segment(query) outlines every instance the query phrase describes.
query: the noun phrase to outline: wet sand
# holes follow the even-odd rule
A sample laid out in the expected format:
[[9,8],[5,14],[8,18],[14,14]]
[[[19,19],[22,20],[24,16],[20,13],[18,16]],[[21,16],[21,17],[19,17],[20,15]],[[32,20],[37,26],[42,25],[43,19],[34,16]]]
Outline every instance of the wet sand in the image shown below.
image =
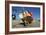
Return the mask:
[[40,27],[40,21],[36,20],[34,20],[36,21],[31,24],[26,24],[26,26],[23,25],[21,20],[12,20],[12,28],[25,28],[36,27]]

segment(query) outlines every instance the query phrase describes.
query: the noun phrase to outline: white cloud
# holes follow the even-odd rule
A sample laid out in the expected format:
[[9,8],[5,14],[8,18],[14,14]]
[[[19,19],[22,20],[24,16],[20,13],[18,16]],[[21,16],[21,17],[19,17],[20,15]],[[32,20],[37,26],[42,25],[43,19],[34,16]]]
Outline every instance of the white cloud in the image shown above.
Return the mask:
[[19,15],[20,18],[23,18],[23,16],[21,12]]

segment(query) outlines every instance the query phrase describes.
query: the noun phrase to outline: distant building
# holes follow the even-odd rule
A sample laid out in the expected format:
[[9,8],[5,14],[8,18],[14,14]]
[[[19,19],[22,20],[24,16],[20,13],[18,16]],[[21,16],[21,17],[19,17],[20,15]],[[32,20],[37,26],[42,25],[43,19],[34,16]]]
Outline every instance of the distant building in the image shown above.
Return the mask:
[[16,16],[14,15],[12,15],[12,19],[15,20],[16,18]]

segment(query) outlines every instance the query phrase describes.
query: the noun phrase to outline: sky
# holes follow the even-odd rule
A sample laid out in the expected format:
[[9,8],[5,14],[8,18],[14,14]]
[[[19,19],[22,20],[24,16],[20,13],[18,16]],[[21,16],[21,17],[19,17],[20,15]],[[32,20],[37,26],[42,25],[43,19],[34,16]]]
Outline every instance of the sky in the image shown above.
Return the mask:
[[12,9],[12,14],[16,16],[16,19],[20,19],[18,15],[20,14],[18,13],[21,13],[25,11],[27,11],[32,12],[33,18],[37,19],[40,18],[40,8],[38,7],[19,7],[13,6]]

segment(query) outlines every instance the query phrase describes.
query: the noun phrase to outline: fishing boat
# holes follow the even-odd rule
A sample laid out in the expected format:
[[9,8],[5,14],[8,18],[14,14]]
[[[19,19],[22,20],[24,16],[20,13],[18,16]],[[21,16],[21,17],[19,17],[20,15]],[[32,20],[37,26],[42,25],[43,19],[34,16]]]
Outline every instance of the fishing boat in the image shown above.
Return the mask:
[[27,11],[24,12],[19,15],[19,16],[23,22],[23,25],[26,26],[26,24],[31,24],[33,20],[32,15],[32,13]]

